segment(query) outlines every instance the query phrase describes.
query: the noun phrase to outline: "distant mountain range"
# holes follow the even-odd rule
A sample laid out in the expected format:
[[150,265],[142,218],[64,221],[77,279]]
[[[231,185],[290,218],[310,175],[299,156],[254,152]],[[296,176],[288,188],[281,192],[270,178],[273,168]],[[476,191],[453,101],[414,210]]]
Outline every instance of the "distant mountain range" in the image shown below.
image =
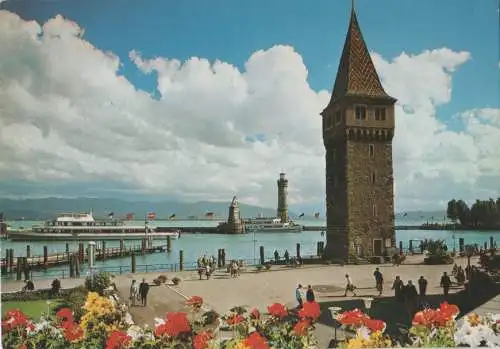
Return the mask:
[[[42,198],[40,199],[24,199],[20,200],[4,199],[0,199],[0,212],[3,212],[6,220],[17,220],[21,219],[32,220],[51,219],[61,213],[80,212],[89,212],[91,209],[95,217],[105,217],[112,212],[116,218],[125,217],[128,213],[132,213],[135,219],[143,219],[148,212],[155,212],[157,220],[166,219],[174,214],[177,219],[187,218],[191,216],[203,218],[207,212],[213,212],[213,218],[226,218],[228,214],[228,209],[231,202],[200,202],[192,203],[168,201],[160,202],[137,201],[133,202],[119,199],[93,198]],[[276,216],[276,209],[264,208],[240,203],[241,217],[256,217],[260,211],[265,216]]]
[[[120,199],[104,198],[40,198],[38,199],[23,199],[19,200],[7,199],[0,199],[0,212],[3,212],[6,220],[17,220],[21,219],[32,220],[53,219],[60,213],[79,212],[87,212],[91,210],[96,217],[105,217],[113,211],[115,218],[124,217],[129,213],[133,213],[134,219],[143,219],[148,212],[155,212],[157,220],[166,219],[175,214],[176,219],[192,217],[203,218],[207,212],[213,212],[213,218],[226,218],[228,214],[228,208],[231,202],[210,202],[204,201],[192,203],[171,201],[154,202],[146,201],[129,201]],[[443,221],[446,213],[442,211],[413,211],[396,213],[396,221],[433,221],[438,222]],[[256,217],[260,211],[265,216],[276,216],[276,209],[256,206],[240,203],[241,217]],[[314,212],[306,212],[302,219],[310,219],[314,218]],[[290,212],[290,217],[298,217],[298,213]],[[319,219],[325,219],[322,212]]]

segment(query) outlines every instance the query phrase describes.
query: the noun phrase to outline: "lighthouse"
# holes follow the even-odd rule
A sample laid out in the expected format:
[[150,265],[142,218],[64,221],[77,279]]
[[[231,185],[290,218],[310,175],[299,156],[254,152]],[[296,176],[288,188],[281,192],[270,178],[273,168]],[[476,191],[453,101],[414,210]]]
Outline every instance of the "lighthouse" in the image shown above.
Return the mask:
[[278,191],[278,200],[277,217],[284,223],[288,222],[288,212],[287,197],[288,181],[286,177],[285,173],[280,173],[280,177],[277,181]]

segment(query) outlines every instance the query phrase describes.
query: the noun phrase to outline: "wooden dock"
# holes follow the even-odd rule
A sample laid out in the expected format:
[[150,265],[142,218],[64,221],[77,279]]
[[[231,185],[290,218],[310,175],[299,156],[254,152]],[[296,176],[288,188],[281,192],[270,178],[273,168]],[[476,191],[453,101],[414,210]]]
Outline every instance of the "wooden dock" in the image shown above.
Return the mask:
[[[9,256],[1,259],[0,265],[3,272],[16,272],[18,267],[17,261],[22,258],[23,262],[20,268],[25,269],[25,262],[30,270],[41,270],[53,267],[70,264],[71,256],[77,254],[80,263],[88,262],[88,255],[87,251],[82,251],[80,246],[78,252],[61,252],[42,256],[20,257]],[[101,260],[121,258],[133,255],[142,255],[168,251],[171,246],[165,245],[148,247],[142,246],[136,246],[125,248],[116,247],[112,248],[96,249],[95,254],[95,258],[97,261]]]

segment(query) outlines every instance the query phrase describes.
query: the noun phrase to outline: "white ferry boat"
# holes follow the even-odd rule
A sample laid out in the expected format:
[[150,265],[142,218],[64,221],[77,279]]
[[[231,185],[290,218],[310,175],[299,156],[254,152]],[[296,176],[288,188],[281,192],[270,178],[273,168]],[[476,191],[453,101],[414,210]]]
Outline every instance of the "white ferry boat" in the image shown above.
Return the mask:
[[301,232],[303,229],[303,227],[291,221],[283,224],[279,218],[257,217],[245,221],[245,230],[248,232],[253,232],[257,233],[264,232],[262,233],[282,232],[286,233],[297,232]]
[[143,225],[130,225],[121,220],[111,218],[98,220],[93,217],[92,212],[88,213],[69,213],[59,215],[55,220],[47,221],[41,225],[35,225],[30,229],[8,229],[8,238],[14,241],[61,241],[76,240],[80,241],[95,240],[137,240],[145,238],[157,238],[170,236],[175,239],[179,237],[179,231],[160,231],[155,227],[151,227],[147,222]]

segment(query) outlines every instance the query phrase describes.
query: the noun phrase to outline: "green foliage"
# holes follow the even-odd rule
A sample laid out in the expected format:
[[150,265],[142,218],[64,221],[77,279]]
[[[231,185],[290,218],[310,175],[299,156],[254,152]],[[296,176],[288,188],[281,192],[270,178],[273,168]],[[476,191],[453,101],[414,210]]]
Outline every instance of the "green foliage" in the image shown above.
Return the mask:
[[86,289],[90,292],[96,292],[100,295],[104,295],[104,290],[110,286],[111,284],[110,274],[102,272],[101,273],[93,275],[87,277],[85,281],[85,285]]
[[157,281],[158,279],[161,283],[165,283],[168,279],[167,276],[163,275],[159,275],[161,276],[158,276]]
[[54,315],[57,308],[59,308],[59,304],[64,300],[61,299],[53,299],[49,305],[46,300],[19,301],[12,301],[2,302],[2,317],[10,310],[19,309],[29,317],[32,319],[37,320],[43,315],[41,314],[47,314],[50,305],[50,315]]
[[60,293],[59,292],[61,288],[61,283],[59,279],[54,279],[51,284],[51,293],[52,295],[56,295]]
[[437,240],[427,239],[422,241],[422,245],[423,249],[427,251],[427,256],[424,260],[424,263],[430,265],[449,264],[453,263],[453,259],[447,251],[447,248],[444,240]]
[[173,277],[175,278],[172,278],[172,282],[174,285],[178,285],[180,283],[181,279],[177,277]]
[[74,289],[68,294],[64,298],[60,305],[55,309],[56,311],[62,308],[70,308],[74,313],[75,320],[79,320],[84,313],[83,307],[85,303],[87,297],[88,291],[85,287],[81,286]]
[[478,200],[469,208],[467,204],[462,200],[456,200],[454,199],[449,201],[447,207],[447,217],[453,221],[459,221],[462,226],[467,227],[474,227],[493,228],[500,227],[500,197],[496,201],[490,198],[489,200]]

